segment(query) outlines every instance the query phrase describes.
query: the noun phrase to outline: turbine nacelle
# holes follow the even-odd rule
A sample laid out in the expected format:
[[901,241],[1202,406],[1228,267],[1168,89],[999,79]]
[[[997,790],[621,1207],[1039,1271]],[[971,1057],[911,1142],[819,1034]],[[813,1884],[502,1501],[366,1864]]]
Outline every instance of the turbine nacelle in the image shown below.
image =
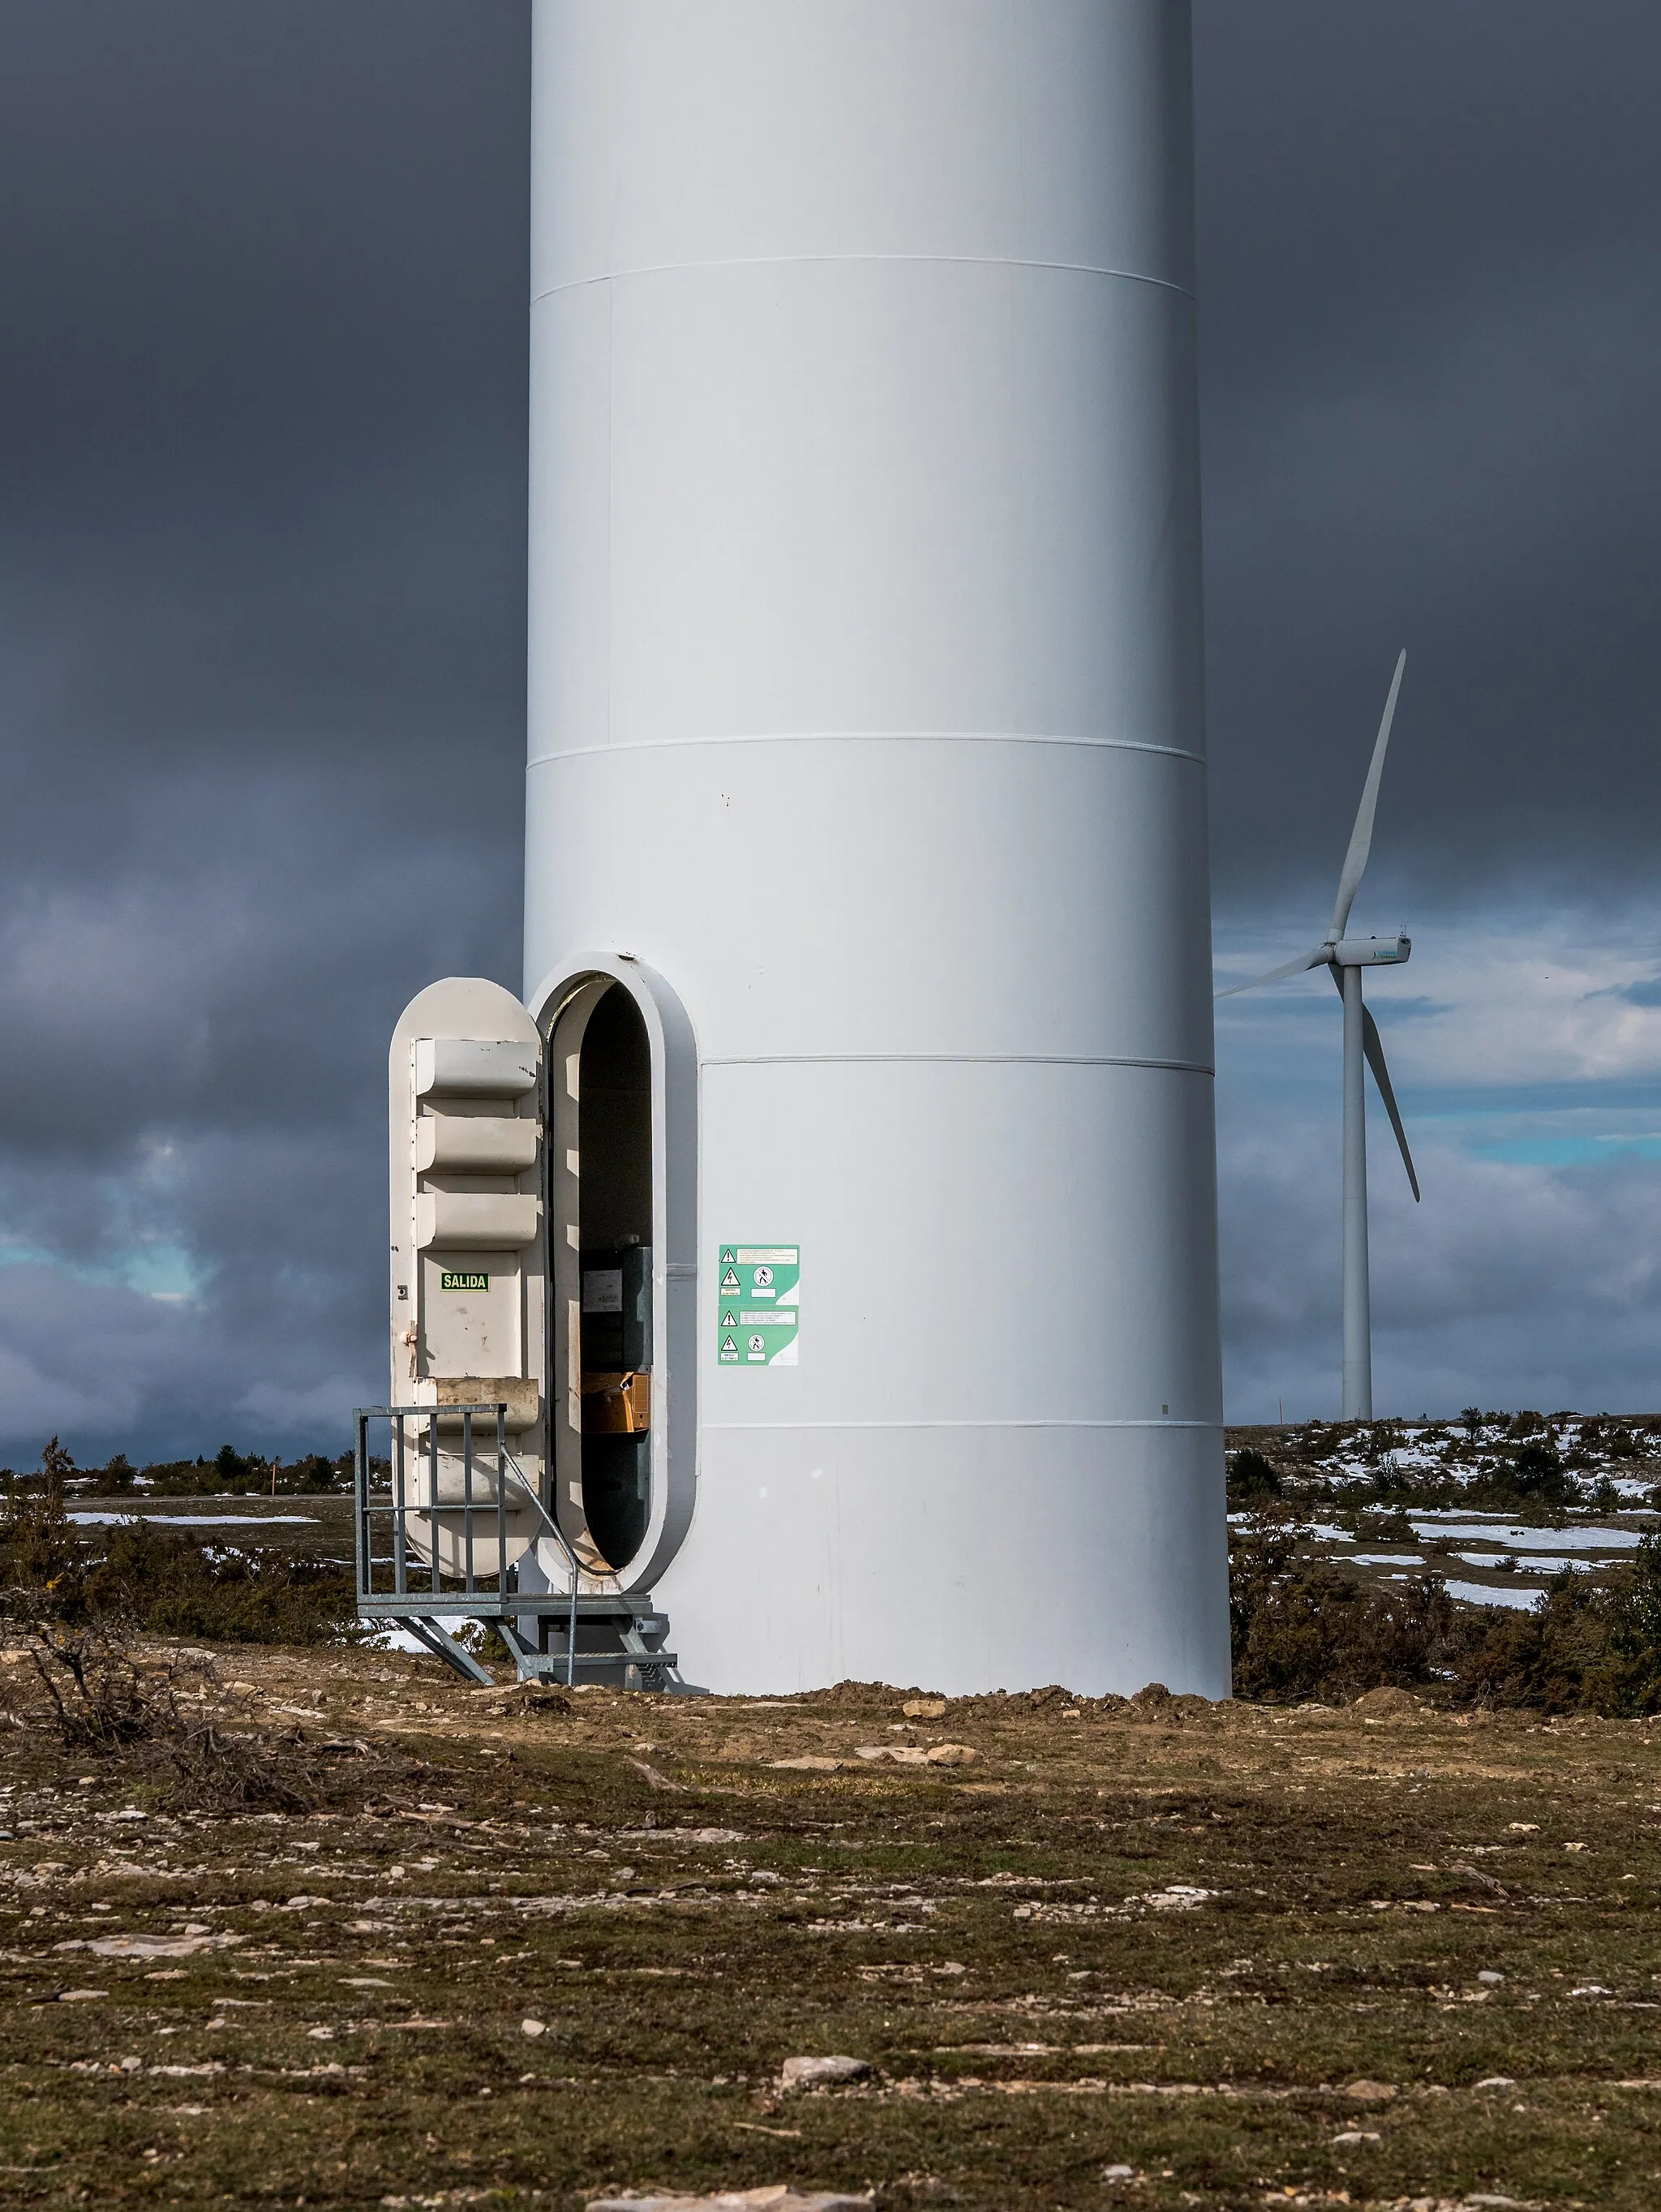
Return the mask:
[[1326,958],[1334,967],[1367,967],[1402,964],[1411,956],[1411,939],[1404,934],[1385,937],[1361,939],[1345,938],[1326,948]]

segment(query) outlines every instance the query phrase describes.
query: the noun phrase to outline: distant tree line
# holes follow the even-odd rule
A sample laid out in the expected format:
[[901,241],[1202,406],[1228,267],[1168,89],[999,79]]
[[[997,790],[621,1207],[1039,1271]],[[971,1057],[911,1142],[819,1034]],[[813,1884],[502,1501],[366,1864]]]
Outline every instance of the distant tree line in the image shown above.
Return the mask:
[[119,1451],[101,1465],[79,1468],[55,1435],[45,1449],[39,1470],[21,1472],[0,1468],[0,1493],[41,1487],[52,1479],[93,1496],[118,1498],[140,1492],[153,1498],[322,1495],[351,1490],[353,1457],[349,1451],[332,1460],[316,1453],[289,1460],[239,1452],[230,1443],[222,1444],[213,1457],[152,1462],[136,1468]]

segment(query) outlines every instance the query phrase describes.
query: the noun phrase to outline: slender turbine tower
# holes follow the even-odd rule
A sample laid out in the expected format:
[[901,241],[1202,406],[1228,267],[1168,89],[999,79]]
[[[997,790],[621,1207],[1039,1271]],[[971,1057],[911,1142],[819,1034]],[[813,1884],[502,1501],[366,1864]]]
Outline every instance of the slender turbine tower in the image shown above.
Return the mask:
[[1362,974],[1365,968],[1402,964],[1410,957],[1411,940],[1405,936],[1349,939],[1344,931],[1367,862],[1384,763],[1406,661],[1404,649],[1397,659],[1341,876],[1329,930],[1321,945],[1267,973],[1216,995],[1226,997],[1322,966],[1328,968],[1343,1002],[1343,1351],[1342,1416],[1346,1420],[1370,1419],[1373,1413],[1365,1108],[1363,1058],[1373,1073],[1397,1139],[1415,1203],[1421,1194],[1376,1024],[1362,1002]]

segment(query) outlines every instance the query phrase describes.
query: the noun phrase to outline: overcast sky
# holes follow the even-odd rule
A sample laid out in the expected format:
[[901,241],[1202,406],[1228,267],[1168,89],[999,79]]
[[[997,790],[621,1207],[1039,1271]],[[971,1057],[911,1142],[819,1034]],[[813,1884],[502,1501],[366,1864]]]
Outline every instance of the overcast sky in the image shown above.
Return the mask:
[[[343,1445],[351,1406],[383,1388],[385,1042],[402,1004],[435,975],[482,971],[519,985],[528,10],[518,0],[5,0],[0,34],[0,1456],[28,1465],[56,1430],[79,1455]],[[1418,1158],[1425,1201],[1413,1206],[1381,1116],[1372,1129],[1379,1410],[1658,1406],[1661,939],[1651,857],[1661,785],[1657,362],[1661,360],[1661,8],[1637,0],[1197,0],[1203,356],[1217,954],[1234,980],[1320,938],[1396,649],[1410,659],[1358,927],[1411,929],[1414,962],[1372,992]],[[1338,1004],[1321,976],[1227,1003],[1218,1025],[1228,1411],[1235,1419],[1337,1411]]]

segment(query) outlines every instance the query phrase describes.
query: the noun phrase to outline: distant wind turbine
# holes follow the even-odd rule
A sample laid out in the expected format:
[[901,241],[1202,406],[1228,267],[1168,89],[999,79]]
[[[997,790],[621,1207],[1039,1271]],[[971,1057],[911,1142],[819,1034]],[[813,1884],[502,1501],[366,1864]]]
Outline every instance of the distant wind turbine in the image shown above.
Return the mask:
[[1269,972],[1215,995],[1221,999],[1322,966],[1328,968],[1343,1001],[1343,1349],[1342,1416],[1345,1420],[1371,1419],[1373,1413],[1366,1142],[1363,1058],[1371,1068],[1396,1136],[1415,1202],[1420,1199],[1419,1186],[1376,1026],[1362,1001],[1362,970],[1369,967],[1402,964],[1411,956],[1409,938],[1349,939],[1343,933],[1368,859],[1382,769],[1406,662],[1405,650],[1398,656],[1343,866],[1329,929],[1323,944]]

